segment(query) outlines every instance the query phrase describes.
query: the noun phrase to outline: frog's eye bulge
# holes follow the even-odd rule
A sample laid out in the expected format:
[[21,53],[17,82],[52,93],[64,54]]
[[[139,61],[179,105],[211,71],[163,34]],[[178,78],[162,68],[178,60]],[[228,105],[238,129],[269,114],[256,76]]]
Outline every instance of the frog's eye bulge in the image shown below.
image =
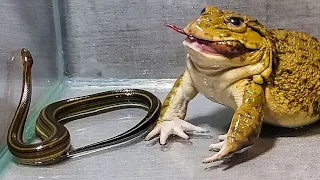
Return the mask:
[[236,17],[231,17],[228,19],[228,23],[233,25],[236,26],[241,26],[244,22],[242,18]]

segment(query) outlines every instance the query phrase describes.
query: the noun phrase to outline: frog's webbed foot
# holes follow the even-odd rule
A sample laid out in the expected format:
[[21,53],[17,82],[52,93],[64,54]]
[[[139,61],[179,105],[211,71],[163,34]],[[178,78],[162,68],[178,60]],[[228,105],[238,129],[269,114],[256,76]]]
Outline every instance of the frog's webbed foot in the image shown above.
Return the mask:
[[160,134],[160,144],[162,144],[162,145],[166,143],[166,141],[171,134],[174,135],[176,135],[184,139],[189,139],[189,136],[185,133],[188,132],[206,132],[206,130],[200,127],[194,125],[184,120],[182,120],[177,118],[173,120],[163,120],[159,123],[157,125],[146,137],[145,140],[149,140],[159,134]]
[[[227,138],[227,134],[223,135],[221,135],[217,138],[221,141],[220,142],[211,144],[209,147],[209,150],[217,152],[216,154],[203,160],[203,163],[208,163],[220,160],[229,158],[238,153],[242,153],[243,152],[252,146],[253,145],[242,147],[244,148],[237,148],[231,147],[235,145],[233,144],[234,145],[229,144]],[[238,150],[235,150],[236,149]]]
[[[225,141],[227,138],[227,134],[223,134],[225,135],[220,135],[219,134],[218,139],[220,142],[211,144],[209,147],[209,150],[212,151],[219,152],[222,148],[225,143],[226,143]],[[246,147],[239,150],[234,153],[241,153],[243,152],[252,146],[253,145]]]
[[223,146],[225,142],[224,141],[226,140],[227,136],[227,134],[223,134],[225,135],[219,135],[218,138],[219,142],[218,143],[214,143],[209,146],[209,150],[212,151],[219,152],[220,150]]

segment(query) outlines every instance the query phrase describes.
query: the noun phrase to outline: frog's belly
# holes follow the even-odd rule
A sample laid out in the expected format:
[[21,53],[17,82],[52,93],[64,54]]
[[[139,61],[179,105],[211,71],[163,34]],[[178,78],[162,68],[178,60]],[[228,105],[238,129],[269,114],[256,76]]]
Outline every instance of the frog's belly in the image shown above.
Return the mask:
[[205,75],[197,73],[197,72],[190,70],[189,70],[191,78],[193,82],[194,86],[199,93],[203,95],[210,100],[223,105],[230,107],[234,109],[236,108],[236,104],[229,94],[229,91],[224,90],[219,87],[219,84],[214,77],[209,77]]

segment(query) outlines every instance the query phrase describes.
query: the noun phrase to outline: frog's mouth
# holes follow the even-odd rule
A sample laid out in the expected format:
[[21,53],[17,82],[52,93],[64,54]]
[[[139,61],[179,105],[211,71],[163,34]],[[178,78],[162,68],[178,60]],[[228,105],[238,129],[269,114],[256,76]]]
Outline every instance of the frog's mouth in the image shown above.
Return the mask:
[[245,53],[252,51],[251,49],[246,48],[243,44],[238,41],[234,40],[211,41],[200,39],[191,35],[187,34],[184,30],[178,27],[173,25],[167,24],[166,26],[170,27],[171,28],[179,33],[186,35],[187,37],[185,40],[194,48],[204,53],[217,55],[221,55],[226,57],[231,58],[237,57]]

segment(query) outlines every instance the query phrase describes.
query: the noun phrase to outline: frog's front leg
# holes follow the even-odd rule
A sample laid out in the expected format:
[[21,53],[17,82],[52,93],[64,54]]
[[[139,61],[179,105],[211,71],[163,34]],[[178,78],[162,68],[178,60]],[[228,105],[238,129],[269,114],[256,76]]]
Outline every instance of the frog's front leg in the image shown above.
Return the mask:
[[185,115],[186,117],[187,108],[189,101],[193,99],[198,93],[194,87],[188,70],[186,70],[176,81],[173,87],[165,99],[160,114],[157,124],[153,130],[147,135],[145,139],[148,140],[159,134],[160,134],[160,144],[165,144],[168,137],[172,134],[179,136],[187,140],[190,137],[184,132],[189,131],[205,131],[202,128],[191,124],[191,123],[184,121]]
[[[233,116],[231,124],[228,131],[226,135],[218,136],[222,141],[218,143],[209,145],[209,149],[218,149],[219,151],[214,155],[208,158],[204,159],[203,163],[208,163],[232,156],[233,153],[241,152],[248,147],[252,145],[259,136],[262,124],[263,115],[264,95],[263,88],[259,85],[253,82],[249,82],[243,89],[244,89],[243,93],[239,93],[237,86],[233,93],[235,100],[238,100],[238,107]],[[242,98],[239,98],[239,94],[242,94]]]

